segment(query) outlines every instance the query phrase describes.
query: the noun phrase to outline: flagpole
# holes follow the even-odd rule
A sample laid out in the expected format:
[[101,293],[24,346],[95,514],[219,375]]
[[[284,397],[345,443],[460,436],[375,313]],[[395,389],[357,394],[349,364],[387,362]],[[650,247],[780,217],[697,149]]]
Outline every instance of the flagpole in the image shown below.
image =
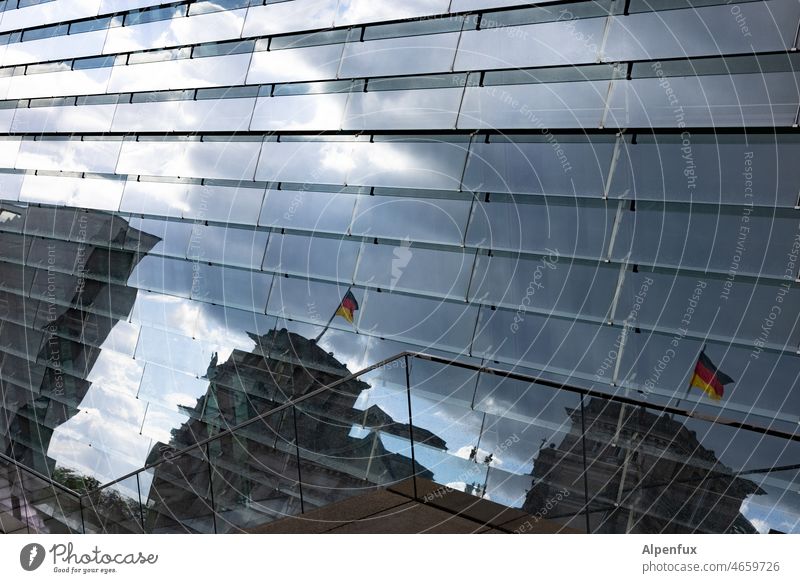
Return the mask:
[[322,337],[327,331],[331,324],[335,318],[339,308],[337,307],[336,311],[332,315],[323,329],[320,333],[315,339],[315,343],[318,343]]
[[[688,386],[685,394],[683,399],[688,399],[692,386],[692,379],[694,375],[700,355],[704,354],[707,346],[704,342],[700,352],[695,360],[695,366],[692,370],[692,376],[690,377]],[[678,408],[682,399],[683,398],[679,398],[676,404],[676,408]]]
[[[320,333],[315,339],[315,343],[318,343],[323,336],[328,330],[333,321],[342,305],[342,301],[340,301],[335,310],[328,321],[323,329]],[[352,285],[350,285],[344,297],[352,290]]]

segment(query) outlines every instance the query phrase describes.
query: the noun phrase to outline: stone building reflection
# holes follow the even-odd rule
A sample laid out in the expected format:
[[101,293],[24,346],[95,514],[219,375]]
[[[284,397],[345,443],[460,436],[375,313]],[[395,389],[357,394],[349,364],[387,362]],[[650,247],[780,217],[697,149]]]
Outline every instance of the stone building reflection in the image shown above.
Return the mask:
[[[78,413],[80,404],[91,386],[87,379],[114,327],[128,316],[134,304],[138,290],[125,283],[143,256],[158,243],[159,238],[130,227],[127,221],[111,213],[3,204],[0,208],[0,392],[0,450],[19,463],[63,482],[56,464],[70,461],[54,459],[47,455],[54,430]],[[36,520],[37,513],[30,503],[37,498],[30,484],[20,485],[21,474],[9,467],[5,475],[0,475],[0,487],[8,494],[8,508],[2,509],[17,519]]]
[[[212,470],[200,453],[180,457],[156,467],[149,492],[148,513],[145,526],[148,532],[228,530],[227,523],[240,527],[254,526],[288,515],[294,515],[370,489],[376,485],[399,481],[414,475],[410,453],[388,451],[380,435],[390,435],[409,442],[409,424],[395,420],[376,406],[361,411],[354,407],[360,394],[371,387],[365,382],[351,379],[302,403],[297,409],[287,408],[248,427],[212,441],[204,448]],[[282,328],[262,335],[249,334],[256,346],[250,351],[236,350],[221,364],[215,355],[208,368],[209,389],[187,412],[189,420],[173,431],[172,442],[154,447],[150,462],[157,461],[167,449],[176,451],[210,437],[351,375],[346,366],[311,340]],[[413,427],[414,441],[446,451],[445,441],[425,429]],[[416,475],[432,479],[433,473],[417,464]]]
[[[594,398],[587,401],[584,411],[585,438],[581,439],[581,408],[568,410],[573,429],[558,443],[543,444],[534,462],[532,486],[525,499],[522,509],[534,515],[549,507],[548,516],[585,531],[585,491],[589,499],[589,528],[595,533],[757,533],[756,528],[739,511],[747,496],[765,493],[755,483],[737,476],[717,459],[716,454],[702,445],[694,432],[679,421],[665,414],[659,416],[645,409]],[[569,492],[566,496],[556,496],[560,492]]]

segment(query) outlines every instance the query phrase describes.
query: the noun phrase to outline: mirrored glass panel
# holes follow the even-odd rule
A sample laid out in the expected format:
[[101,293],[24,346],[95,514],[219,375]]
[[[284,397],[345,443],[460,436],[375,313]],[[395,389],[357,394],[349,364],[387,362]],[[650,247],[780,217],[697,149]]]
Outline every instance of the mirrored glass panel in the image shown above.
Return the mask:
[[402,19],[412,17],[418,17],[444,13],[448,11],[449,0],[410,0],[400,5],[389,0],[339,0],[335,22],[335,26],[343,26],[374,21]]
[[454,299],[466,299],[467,288],[473,268],[474,253],[470,251],[433,248],[413,244],[407,240],[396,244],[385,243],[377,244],[364,243],[358,263],[358,268],[355,279],[359,284],[383,289],[414,292]]
[[44,133],[55,132],[62,133],[95,132],[106,132],[111,130],[116,106],[112,104],[101,104],[96,105],[41,107],[14,110],[12,131],[20,133]]
[[473,191],[601,196],[604,190],[614,148],[613,143],[604,141],[585,143],[562,140],[560,136],[553,135],[545,141],[539,142],[475,143],[471,145],[469,158],[464,176],[463,188]]
[[215,141],[202,142],[192,141],[164,141],[160,142],[140,141],[124,141],[116,168],[117,173],[132,174],[144,174],[156,176],[212,178],[246,180],[252,179],[261,146],[261,142]]
[[339,44],[293,48],[269,51],[257,51],[252,54],[252,59],[247,77],[247,84],[260,83],[282,83],[286,82],[336,79],[342,53],[343,45]]
[[645,79],[617,80],[611,93],[606,124],[611,127],[682,127],[680,123],[690,126],[784,126],[794,124],[800,99],[795,73],[760,73],[756,74],[711,75],[698,77],[667,77],[673,94],[678,96],[679,103],[670,102],[670,93],[665,91],[657,78]]
[[[571,199],[559,197],[505,197],[497,195],[488,202],[476,201],[472,211],[467,237],[467,244],[487,248],[517,252],[521,251],[543,253],[554,258],[577,256],[582,257],[601,258],[610,240],[617,211],[616,205],[589,199]],[[570,230],[564,229],[564,225],[571,225]]]
[[601,127],[609,81],[588,81],[586,82],[550,83],[466,88],[459,115],[458,128],[508,128]]
[[15,166],[17,168],[27,169],[109,173],[114,172],[123,141],[83,140],[22,140]]
[[[792,256],[798,231],[798,220],[786,211],[744,207],[717,207],[710,205],[696,205],[690,209],[674,205],[647,202],[637,206],[636,212],[624,211],[612,255],[616,258],[628,258],[634,262],[651,263],[682,268],[708,269],[731,274],[732,281],[738,275],[769,276],[794,280],[798,271]],[[708,233],[714,233],[713,237],[708,238]]]
[[330,279],[344,283],[352,282],[356,262],[362,245],[361,241],[348,238],[331,238],[319,236],[283,235],[273,233],[270,239],[263,265],[264,270],[285,274],[285,273]]
[[661,136],[657,138],[641,136],[635,145],[623,143],[610,186],[609,196],[650,200],[685,201],[787,207],[794,207],[797,202],[797,193],[794,186],[800,179],[800,168],[789,162],[800,155],[800,144],[788,137],[775,137],[747,140],[737,136],[704,136],[695,134],[691,136],[673,137]]
[[414,142],[387,141],[371,143],[357,142],[353,144],[347,177],[347,184],[354,185],[432,189],[458,190],[460,185],[468,150],[468,143],[424,141]]
[[130,26],[110,28],[102,52],[106,54],[129,52],[173,46],[202,43],[239,37],[242,30],[246,10],[227,10],[191,17],[180,17]]
[[109,211],[115,211],[119,209],[125,185],[124,180],[100,178],[90,178],[84,179],[36,175],[27,175],[20,197],[20,201],[32,202]]
[[603,59],[610,61],[635,60],[650,60],[659,58],[777,51],[790,49],[796,33],[796,24],[800,18],[800,6],[790,0],[779,0],[767,2],[749,2],[733,7],[725,5],[694,8],[690,10],[668,10],[611,17],[608,39],[603,50]]
[[351,43],[345,44],[339,75],[344,78],[353,77],[366,77],[382,75],[400,75],[447,72],[452,70],[454,56],[459,40],[460,33],[443,33],[445,34],[426,35]]
[[464,232],[470,208],[470,201],[465,200],[430,198],[421,198],[406,196],[361,196],[358,200],[353,220],[352,234],[375,237],[392,237],[400,240],[460,245],[464,238]]
[[340,192],[321,192],[298,190],[278,190],[268,189],[258,222],[263,226],[281,227],[319,232],[345,233],[349,229],[358,195]]
[[243,84],[245,79],[251,55],[246,54],[231,55],[193,59],[181,59],[168,61],[127,65],[117,65],[113,67],[108,86],[108,92],[145,91],[227,86]]
[[350,94],[344,120],[342,124],[343,129],[357,130],[420,129],[454,129],[463,93],[463,88],[446,88],[444,89],[419,89],[396,91],[373,91]]
[[[112,71],[111,66],[98,68],[19,75],[6,78],[8,85],[8,92],[3,96],[12,99],[23,99],[28,98],[94,94],[105,93],[108,88],[109,81]],[[4,94],[0,88],[0,95]]]
[[[455,62],[455,70],[505,69],[567,64],[594,63],[597,58],[605,24],[605,18],[579,19],[558,22],[550,22],[514,27],[505,27],[466,31],[462,33]],[[572,42],[563,42],[570,38]]]
[[334,94],[295,95],[272,97],[262,97],[257,100],[250,125],[250,130],[337,130],[341,128],[342,122],[342,117],[348,98],[347,94]]
[[479,252],[470,287],[470,300],[496,306],[501,306],[517,310],[521,315],[529,311],[562,315],[580,314],[584,318],[605,319],[609,314],[618,282],[620,267],[611,265],[578,261],[552,254],[539,257],[521,257],[517,255],[500,253],[489,256]]
[[300,30],[326,29],[332,27],[338,0],[293,0],[292,3],[282,2],[270,3],[265,6],[251,6],[247,12],[247,16],[242,33],[242,37],[258,36],[285,33]]

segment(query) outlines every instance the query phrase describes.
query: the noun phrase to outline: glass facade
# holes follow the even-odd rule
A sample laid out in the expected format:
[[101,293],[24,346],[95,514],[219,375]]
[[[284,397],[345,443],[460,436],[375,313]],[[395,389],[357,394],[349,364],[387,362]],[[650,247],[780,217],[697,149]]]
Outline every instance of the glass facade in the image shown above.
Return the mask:
[[236,532],[410,478],[424,478],[586,532],[800,532],[800,168],[797,0],[724,0],[525,2],[509,0],[354,0],[14,1],[0,2],[0,521],[4,532]]

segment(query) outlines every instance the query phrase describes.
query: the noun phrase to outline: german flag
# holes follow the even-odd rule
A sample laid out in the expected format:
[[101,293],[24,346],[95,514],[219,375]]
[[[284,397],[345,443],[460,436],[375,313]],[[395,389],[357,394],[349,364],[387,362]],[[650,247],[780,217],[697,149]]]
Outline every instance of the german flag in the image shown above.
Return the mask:
[[732,378],[718,370],[711,360],[701,351],[689,386],[698,388],[702,390],[713,400],[718,401],[724,396],[724,385],[736,382]]
[[342,317],[352,324],[354,320],[354,312],[360,308],[355,297],[350,290],[348,290],[341,302],[335,314]]

